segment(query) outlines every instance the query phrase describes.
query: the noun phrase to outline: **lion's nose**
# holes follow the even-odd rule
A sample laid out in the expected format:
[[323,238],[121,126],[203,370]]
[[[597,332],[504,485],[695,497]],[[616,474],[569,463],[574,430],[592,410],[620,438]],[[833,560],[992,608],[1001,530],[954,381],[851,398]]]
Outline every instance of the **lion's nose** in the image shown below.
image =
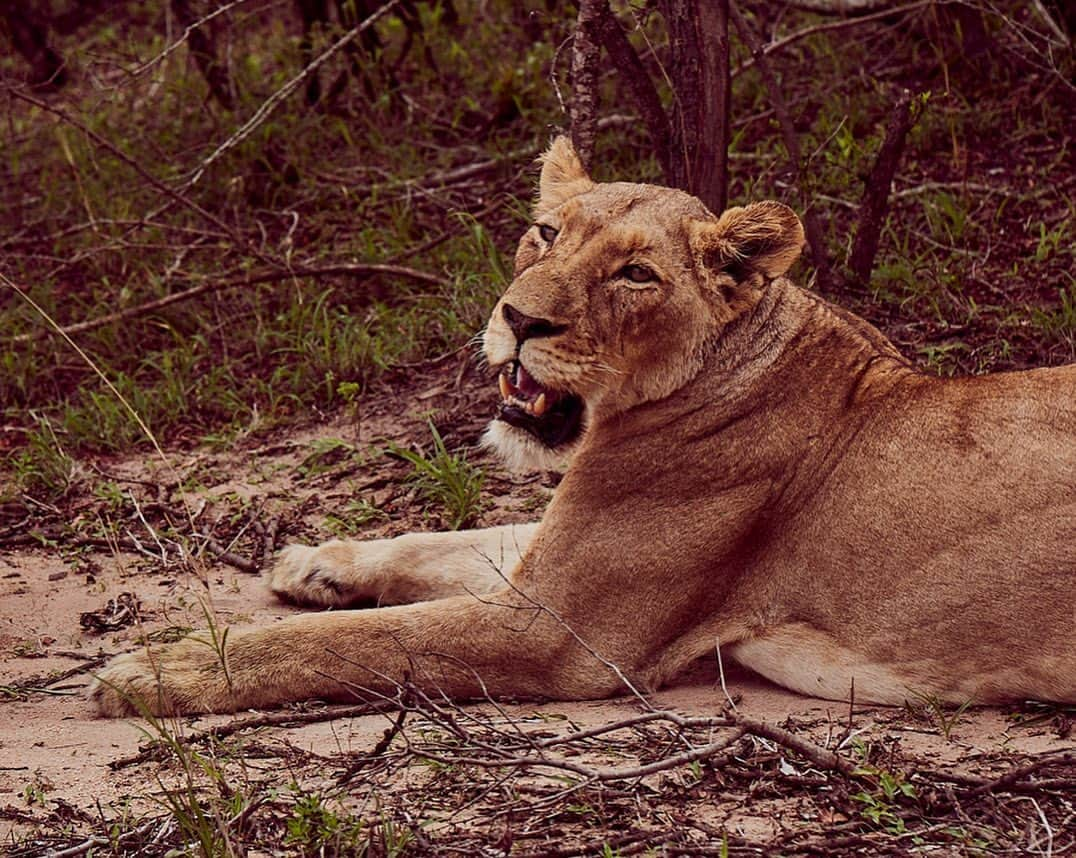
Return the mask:
[[553,336],[564,332],[568,326],[554,323],[546,319],[539,318],[528,315],[506,303],[502,308],[503,317],[521,345],[527,339]]

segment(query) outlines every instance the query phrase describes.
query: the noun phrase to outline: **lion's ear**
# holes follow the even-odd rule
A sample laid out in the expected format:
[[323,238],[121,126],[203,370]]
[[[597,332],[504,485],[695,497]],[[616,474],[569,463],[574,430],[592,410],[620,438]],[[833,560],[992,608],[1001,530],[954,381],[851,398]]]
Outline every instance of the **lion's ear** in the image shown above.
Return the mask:
[[586,192],[594,187],[594,183],[587,174],[568,137],[559,135],[553,141],[548,149],[540,158],[542,165],[539,183],[539,194],[535,206],[535,214],[539,215],[555,209],[570,198]]
[[727,271],[737,282],[752,272],[760,272],[769,279],[784,274],[799,256],[804,244],[804,230],[798,217],[789,207],[777,202],[767,201],[728,209],[716,221],[696,221],[691,226],[692,245],[696,254],[707,268]]

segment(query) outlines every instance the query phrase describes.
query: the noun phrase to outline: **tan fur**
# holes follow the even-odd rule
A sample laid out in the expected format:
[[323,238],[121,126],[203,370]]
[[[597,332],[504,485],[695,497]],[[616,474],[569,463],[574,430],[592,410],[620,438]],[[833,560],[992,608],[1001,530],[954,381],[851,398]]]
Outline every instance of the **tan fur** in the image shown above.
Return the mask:
[[[584,698],[655,687],[713,648],[804,694],[861,700],[895,704],[918,695],[987,702],[1030,697],[1076,703],[1076,366],[962,379],[939,379],[915,372],[874,327],[782,278],[803,243],[798,219],[776,202],[733,208],[718,219],[688,194],[648,185],[592,183],[563,139],[545,155],[536,218],[559,233],[550,243],[533,227],[521,240],[514,279],[502,302],[564,328],[518,344],[497,306],[485,335],[486,354],[494,367],[517,358],[542,385],[584,397],[586,429],[570,451],[571,465],[539,527],[410,537],[371,545],[340,543],[286,550],[271,578],[276,592],[315,604],[433,599],[419,604],[307,615],[264,628],[230,630],[224,666],[212,647],[196,639],[121,656],[104,669],[92,697],[105,715],[133,712],[135,699],[157,712],[225,711],[304,699],[392,695],[403,677],[458,697],[497,695]],[[490,441],[522,465],[537,445],[520,429],[501,424]],[[648,266],[658,279],[638,284],[617,274],[628,264]]]

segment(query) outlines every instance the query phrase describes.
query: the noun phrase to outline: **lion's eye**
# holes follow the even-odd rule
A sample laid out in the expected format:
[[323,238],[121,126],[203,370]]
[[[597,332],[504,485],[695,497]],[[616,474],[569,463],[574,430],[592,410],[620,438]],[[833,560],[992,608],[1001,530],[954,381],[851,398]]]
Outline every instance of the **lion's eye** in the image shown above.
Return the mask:
[[558,230],[555,228],[547,224],[539,224],[538,227],[542,240],[549,244],[552,244],[558,234]]
[[618,272],[618,276],[622,277],[634,283],[643,284],[651,282],[657,279],[655,273],[649,268],[645,266],[634,264],[630,264],[625,266]]

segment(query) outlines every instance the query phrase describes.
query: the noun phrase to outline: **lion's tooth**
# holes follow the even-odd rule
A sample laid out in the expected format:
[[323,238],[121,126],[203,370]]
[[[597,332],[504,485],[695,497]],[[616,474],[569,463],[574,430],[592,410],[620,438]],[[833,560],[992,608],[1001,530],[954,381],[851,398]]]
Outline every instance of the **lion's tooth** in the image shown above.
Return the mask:
[[503,399],[508,400],[511,394],[511,389],[508,380],[504,374],[500,374],[498,377],[499,389]]
[[532,413],[536,416],[542,416],[547,408],[547,402],[546,395],[543,391],[533,402]]

